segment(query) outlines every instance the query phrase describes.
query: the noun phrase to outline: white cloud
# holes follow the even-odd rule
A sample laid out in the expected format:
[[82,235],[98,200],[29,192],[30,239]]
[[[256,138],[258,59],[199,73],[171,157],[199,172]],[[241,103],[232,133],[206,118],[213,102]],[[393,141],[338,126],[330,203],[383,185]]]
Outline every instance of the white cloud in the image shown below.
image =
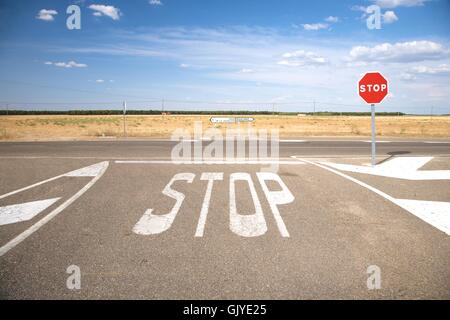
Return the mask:
[[384,43],[373,47],[359,46],[353,47],[350,52],[349,60],[352,61],[379,62],[401,62],[405,63],[410,62],[415,62],[427,60],[435,60],[442,59],[450,55],[450,50],[445,48],[442,44],[430,41],[410,41],[412,42],[394,43],[396,44]]
[[87,66],[86,64],[76,63],[75,61],[63,62],[52,62],[49,61],[45,62],[45,65],[51,65],[62,68],[86,68]]
[[[404,50],[413,52],[414,58],[398,49],[394,41],[386,49],[387,53],[380,53],[380,63],[374,67],[369,58],[371,53],[377,55],[378,51],[372,52],[376,45],[362,43],[353,38],[326,39],[302,36],[299,47],[299,32],[291,32],[270,28],[240,26],[236,27],[203,28],[193,27],[174,27],[139,29],[124,33],[112,33],[100,44],[93,46],[60,46],[59,51],[71,56],[75,54],[103,57],[107,55],[128,57],[132,59],[145,57],[147,61],[170,61],[172,65],[188,64],[203,81],[179,79],[160,86],[176,98],[183,98],[187,96],[200,100],[234,101],[241,100],[267,101],[280,96],[291,96],[290,101],[311,101],[315,98],[322,101],[334,101],[342,97],[341,103],[359,105],[360,101],[354,90],[357,79],[357,75],[371,69],[378,69],[395,84],[396,104],[390,104],[389,98],[385,104],[386,110],[398,110],[401,106],[413,108],[406,110],[420,112],[422,107],[431,101],[436,101],[436,107],[440,104],[448,109],[446,101],[450,100],[449,81],[447,74],[414,74],[403,76],[405,78],[423,78],[427,81],[401,81],[401,75],[414,67],[423,65],[434,68],[443,63],[450,65],[447,42],[434,41],[443,44],[438,50],[425,50],[420,57],[439,59],[443,55],[442,61],[417,61],[417,48],[421,46],[420,41]],[[134,83],[136,94],[140,93],[144,96],[153,94],[146,85],[139,82]],[[370,53],[358,53],[350,61],[349,52],[355,46],[366,46]],[[284,106],[284,110],[300,108],[301,104],[295,106]],[[107,86],[107,83],[96,85],[94,77],[91,83],[99,87]],[[256,70],[254,72],[238,72],[244,69]],[[153,95],[161,94],[158,87]],[[294,53],[301,48],[305,53]]]
[[450,65],[446,64],[442,64],[436,67],[420,66],[416,66],[410,69],[409,73],[422,74],[435,74],[450,73]]
[[319,31],[317,30],[327,29],[329,25],[324,23],[316,23],[314,24],[302,24],[303,28],[308,31]]
[[189,64],[181,63],[180,66],[182,68],[188,68],[191,66]]
[[384,23],[388,24],[393,23],[397,21],[398,21],[398,17],[396,15],[394,11],[387,11],[382,15],[383,21]]
[[279,65],[290,66],[295,67],[313,65],[323,65],[327,63],[325,58],[314,53],[302,50],[292,52],[288,52],[282,55],[282,60],[278,62]]
[[107,16],[114,20],[118,20],[120,19],[121,13],[119,9],[113,6],[96,4],[94,4],[89,6],[89,10],[90,9],[94,11],[93,15],[96,16]]
[[54,21],[54,16],[58,14],[59,13],[55,10],[41,9],[36,17],[36,19],[37,19],[45,21]]
[[106,82],[102,79],[98,79],[94,82],[99,83],[103,83]]
[[389,8],[404,7],[408,7],[423,6],[425,2],[430,1],[428,0],[372,0],[374,1],[376,5],[380,6],[382,8]]
[[[335,16],[329,16],[323,20],[328,23],[321,23],[323,22],[308,24],[302,24],[303,29],[307,31],[316,31],[320,30],[327,29],[329,28],[330,24],[339,22],[339,18]],[[294,28],[298,28],[298,25],[294,24],[292,25]]]
[[351,10],[356,11],[361,11],[366,13],[367,11],[367,7],[359,5],[353,5],[351,8]]
[[412,67],[407,71],[402,74],[400,78],[407,81],[416,80],[418,75],[433,75],[446,74],[450,74],[450,65],[448,64],[442,64],[438,66],[414,66]]
[[404,73],[399,77],[403,80],[408,81],[416,80],[417,78],[416,76],[409,73]]
[[339,22],[339,18],[334,16],[330,16],[326,18],[325,21],[331,23],[335,23]]
[[150,0],[149,3],[151,5],[159,6],[163,5],[162,1],[160,0]]
[[256,72],[252,69],[248,68],[244,68],[240,70],[239,73],[247,74]]

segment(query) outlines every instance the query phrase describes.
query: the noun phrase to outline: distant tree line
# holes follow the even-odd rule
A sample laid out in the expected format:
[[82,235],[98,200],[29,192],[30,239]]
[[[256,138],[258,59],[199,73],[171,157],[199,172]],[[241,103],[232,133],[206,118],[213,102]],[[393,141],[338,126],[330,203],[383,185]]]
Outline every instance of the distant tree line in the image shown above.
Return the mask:
[[[299,115],[312,116],[370,116],[370,112],[317,112],[313,113],[311,112],[307,113],[301,112],[281,112],[259,111],[181,111],[183,110],[175,111],[167,111],[163,112],[159,110],[128,110],[126,115],[204,115],[282,115],[295,116]],[[79,110],[57,111],[50,111],[32,110],[28,111],[22,110],[0,110],[0,115],[82,115],[86,116],[91,115],[122,115],[124,111],[118,110]],[[375,114],[378,116],[404,116],[407,114],[400,112],[381,112]]]

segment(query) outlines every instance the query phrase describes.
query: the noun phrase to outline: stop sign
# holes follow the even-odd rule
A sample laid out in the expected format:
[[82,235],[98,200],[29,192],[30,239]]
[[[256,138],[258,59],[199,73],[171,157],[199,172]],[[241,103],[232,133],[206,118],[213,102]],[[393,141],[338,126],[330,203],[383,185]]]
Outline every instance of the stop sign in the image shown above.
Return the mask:
[[388,94],[389,87],[388,86],[388,80],[379,72],[369,72],[364,75],[358,84],[358,92],[360,96],[363,100],[369,104],[374,104],[381,103]]

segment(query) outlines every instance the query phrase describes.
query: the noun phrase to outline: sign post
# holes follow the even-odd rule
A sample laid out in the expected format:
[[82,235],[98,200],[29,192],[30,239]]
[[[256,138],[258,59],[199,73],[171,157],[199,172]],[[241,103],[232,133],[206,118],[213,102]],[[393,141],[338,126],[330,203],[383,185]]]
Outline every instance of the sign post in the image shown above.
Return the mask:
[[123,103],[123,133],[125,138],[127,137],[126,124],[126,118],[127,108],[127,104],[125,100]]
[[358,93],[361,98],[367,103],[371,105],[371,114],[372,144],[371,148],[372,150],[371,161],[373,168],[376,164],[376,135],[375,112],[375,104],[381,103],[388,94],[389,90],[388,81],[380,72],[369,72],[364,75],[361,79],[358,84]]
[[372,167],[375,167],[376,163],[376,132],[375,113],[375,104],[371,104],[371,117],[372,137],[372,143],[371,141],[372,147],[372,152],[371,161]]

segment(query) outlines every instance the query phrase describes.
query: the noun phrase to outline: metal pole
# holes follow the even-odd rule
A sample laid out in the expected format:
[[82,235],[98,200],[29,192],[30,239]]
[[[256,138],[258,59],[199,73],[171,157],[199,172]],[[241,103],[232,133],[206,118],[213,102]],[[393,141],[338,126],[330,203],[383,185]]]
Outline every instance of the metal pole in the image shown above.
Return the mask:
[[313,109],[313,117],[315,115],[316,111],[316,102],[314,99],[313,106],[314,104]]
[[126,123],[126,119],[127,105],[125,100],[123,103],[123,132],[125,139],[127,136]]
[[162,103],[162,111],[164,114],[165,106],[165,101],[163,98]]
[[375,114],[375,104],[372,104],[371,107],[371,116],[372,134],[372,167],[375,167],[376,163],[376,133]]
[[6,104],[6,114],[8,117],[9,113],[9,104]]

